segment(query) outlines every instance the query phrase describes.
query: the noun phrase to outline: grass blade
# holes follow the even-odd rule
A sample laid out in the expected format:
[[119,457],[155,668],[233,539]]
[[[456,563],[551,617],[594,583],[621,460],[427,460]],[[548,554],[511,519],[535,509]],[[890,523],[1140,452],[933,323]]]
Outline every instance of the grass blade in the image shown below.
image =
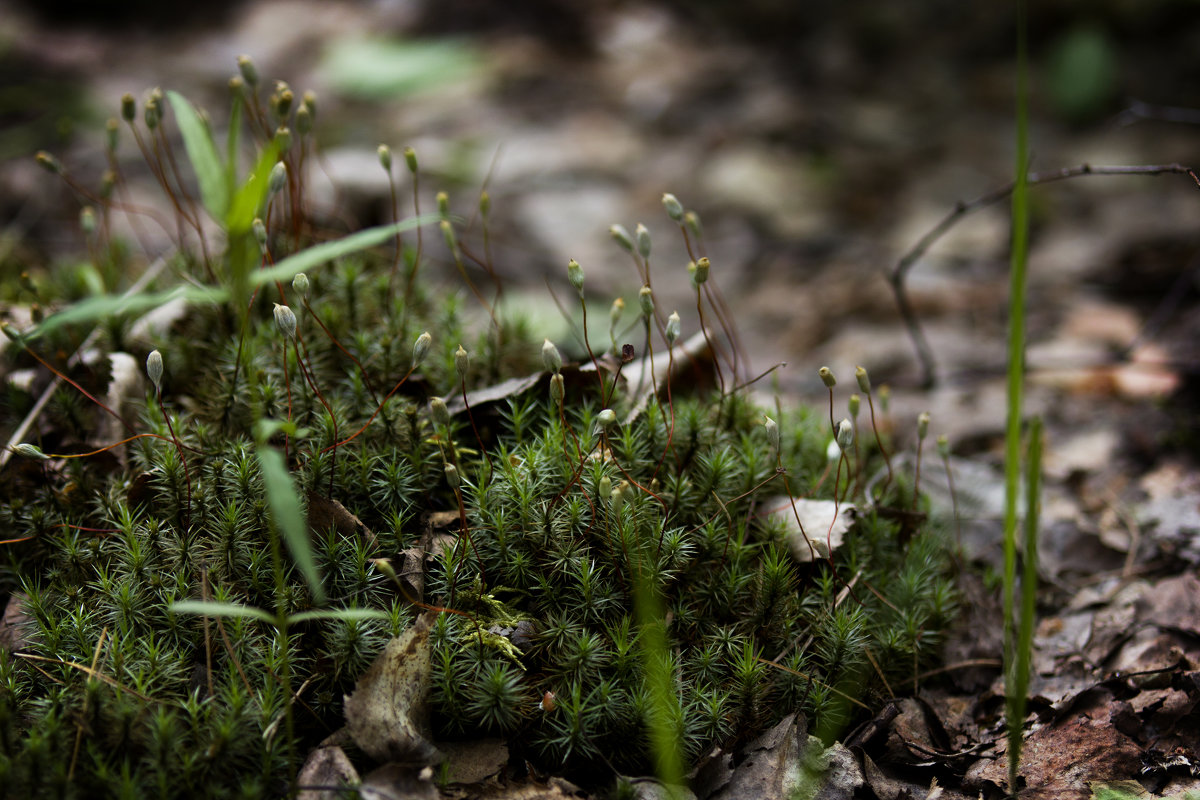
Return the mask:
[[324,609],[301,612],[288,617],[289,624],[296,624],[316,620],[337,620],[348,621],[389,619],[389,613],[376,609],[363,609],[353,608],[351,609]]
[[276,626],[277,620],[274,616],[260,608],[235,603],[200,601],[179,601],[171,604],[168,609],[171,613],[184,614],[196,614],[211,617],[232,617],[237,618],[248,617],[253,618]]
[[216,303],[225,300],[229,294],[223,289],[204,286],[180,286],[168,290],[140,293],[129,296],[113,294],[102,295],[85,299],[51,315],[35,328],[26,334],[26,338],[32,340],[68,325],[92,322],[117,314],[139,314],[149,311],[177,298],[183,298],[190,304]]
[[189,160],[196,175],[204,205],[211,216],[219,222],[224,221],[229,204],[229,190],[226,181],[224,168],[210,130],[186,98],[174,91],[167,91],[167,95],[175,115]]
[[1016,687],[1017,664],[1024,661],[1027,671],[1030,652],[1018,650],[1019,644],[1014,629],[1014,592],[1016,573],[1017,506],[1020,480],[1020,455],[1025,338],[1025,319],[1028,243],[1028,92],[1025,0],[1017,0],[1016,140],[1016,178],[1012,196],[1012,221],[1010,275],[1005,484],[1004,553],[1004,615],[1008,741],[1009,792],[1015,797],[1022,736],[1024,693]]
[[283,536],[293,560],[308,584],[315,602],[319,604],[324,602],[323,586],[312,551],[308,530],[302,511],[304,506],[284,463],[283,457],[277,450],[261,444],[257,450],[265,490],[274,525]]
[[271,268],[253,271],[250,282],[255,286],[281,281],[288,282],[299,272],[311,270],[327,262],[368,248],[392,239],[396,233],[407,231],[438,220],[437,215],[426,215],[405,220],[395,224],[370,228],[340,239],[316,245],[279,261]]

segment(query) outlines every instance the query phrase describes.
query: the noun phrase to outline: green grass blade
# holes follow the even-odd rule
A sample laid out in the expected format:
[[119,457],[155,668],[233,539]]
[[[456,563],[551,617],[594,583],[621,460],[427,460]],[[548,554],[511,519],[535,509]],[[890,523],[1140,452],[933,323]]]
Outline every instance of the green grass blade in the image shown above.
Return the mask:
[[168,91],[167,96],[172,106],[188,157],[197,178],[203,203],[210,215],[219,223],[225,220],[229,202],[229,194],[224,168],[210,130],[186,98],[174,91]]
[[184,614],[194,614],[212,617],[254,618],[274,626],[277,622],[277,618],[260,608],[235,603],[196,601],[179,601],[171,604],[168,609],[171,613]]
[[130,296],[110,294],[87,298],[52,315],[26,334],[26,338],[32,340],[68,325],[94,322],[118,314],[136,315],[147,312],[175,299],[182,298],[190,304],[216,303],[224,301],[229,295],[224,289],[202,286],[180,286],[167,290],[137,294]]
[[307,526],[302,510],[304,506],[284,463],[283,457],[277,450],[261,444],[257,450],[265,490],[274,525],[283,536],[293,560],[306,580],[315,602],[319,604],[324,602],[323,587],[312,550]]
[[229,197],[233,198],[238,174],[238,162],[243,104],[241,93],[234,93],[226,142],[225,175],[225,185]]
[[397,233],[411,230],[421,225],[438,221],[437,215],[427,215],[406,220],[395,224],[370,228],[337,240],[313,246],[277,262],[272,268],[254,271],[250,282],[255,286],[281,281],[290,281],[296,273],[311,270],[330,261],[391,240]]
[[301,612],[288,617],[289,624],[296,624],[316,620],[338,620],[349,621],[385,619],[390,619],[390,614],[377,609],[325,609]]
[[225,219],[226,225],[231,234],[242,234],[250,232],[254,218],[259,215],[267,195],[270,173],[279,157],[278,149],[272,140],[261,154],[252,173],[248,177],[246,181],[234,194]]
[[1019,652],[1014,629],[1014,590],[1016,575],[1017,506],[1020,478],[1020,451],[1025,340],[1025,319],[1028,243],[1028,92],[1025,0],[1017,0],[1016,177],[1012,198],[1012,226],[1010,276],[1007,396],[1004,543],[1004,615],[1008,740],[1009,792],[1015,796],[1022,738],[1024,698],[1015,685],[1016,664],[1023,660],[1027,665],[1030,654]]

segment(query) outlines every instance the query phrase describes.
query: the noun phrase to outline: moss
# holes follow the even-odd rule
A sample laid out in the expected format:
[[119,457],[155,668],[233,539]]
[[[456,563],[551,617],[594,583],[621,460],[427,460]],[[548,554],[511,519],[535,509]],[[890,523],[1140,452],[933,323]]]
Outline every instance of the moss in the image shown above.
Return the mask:
[[[879,449],[864,445],[854,472],[826,459],[832,435],[823,409],[787,411],[771,433],[746,392],[718,392],[662,372],[657,393],[613,373],[558,365],[524,321],[472,325],[457,295],[436,300],[419,279],[405,298],[390,288],[388,260],[358,255],[309,276],[303,292],[264,285],[245,319],[225,305],[199,306],[153,343],[165,362],[161,396],[148,385],[133,439],[122,462],[108,457],[12,463],[0,519],[10,539],[0,579],[31,619],[19,652],[0,650],[0,774],[15,794],[274,796],[288,791],[297,755],[341,725],[342,698],[388,641],[409,625],[416,609],[391,578],[407,551],[424,545],[422,607],[444,609],[432,627],[434,727],[441,737],[500,735],[533,764],[592,774],[650,769],[651,729],[670,731],[687,763],[713,747],[745,741],[799,708],[830,738],[859,711],[935,656],[939,634],[955,605],[944,551],[936,531],[904,528],[872,509],[911,505],[911,483],[901,475],[873,506],[841,476],[870,474]],[[378,617],[317,620],[276,628],[251,613],[212,618],[177,613],[174,602],[201,599],[294,615],[317,605],[300,567],[272,559],[279,540],[255,443],[269,420],[288,420],[265,440],[280,452],[309,510],[310,538],[327,608],[380,610]],[[797,564],[788,553],[788,526],[765,513],[767,499],[788,492],[861,503],[865,510],[831,560]],[[74,390],[59,392],[51,428],[61,440],[84,439],[98,410]],[[295,313],[295,335],[281,335],[272,309],[277,301]],[[495,397],[473,392],[526,374],[534,377]],[[669,700],[656,695],[651,674],[669,675]],[[665,648],[646,648],[648,625],[664,633]],[[433,334],[428,353],[413,353],[420,332]],[[642,294],[645,330],[651,333],[652,298]],[[661,608],[661,622],[647,619],[645,607]],[[405,261],[421,263],[410,242]]]

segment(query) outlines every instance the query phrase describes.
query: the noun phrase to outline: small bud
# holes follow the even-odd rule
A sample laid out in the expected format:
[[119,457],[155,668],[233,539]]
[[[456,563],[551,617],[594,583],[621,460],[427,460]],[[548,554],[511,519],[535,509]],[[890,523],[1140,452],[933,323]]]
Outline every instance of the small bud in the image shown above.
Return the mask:
[[443,427],[449,424],[451,417],[447,405],[444,400],[440,397],[435,396],[429,400],[431,416],[435,424]]
[[861,406],[861,397],[857,392],[850,395],[848,402],[848,408],[852,420],[856,420]]
[[252,222],[252,228],[255,238],[259,245],[261,253],[265,256],[268,252],[268,237],[265,225],[261,219],[256,217]]
[[670,193],[664,193],[662,196],[662,203],[664,208],[670,219],[678,223],[682,222],[684,215],[684,209],[676,196]]
[[612,489],[609,496],[610,504],[614,511],[619,510],[626,497],[626,491],[629,485],[628,481],[623,481]]
[[612,483],[610,477],[605,475],[599,479],[597,486],[597,492],[598,498],[605,498],[612,494]]
[[479,209],[481,216],[486,218],[490,212],[490,195],[486,190],[481,192],[479,200]]
[[376,558],[371,560],[372,565],[382,574],[394,582],[398,582],[398,578],[389,558]]
[[283,161],[279,161],[273,166],[268,178],[268,192],[269,196],[273,196],[279,192],[287,183],[287,169],[286,165]]
[[86,235],[90,236],[95,232],[96,223],[95,210],[90,206],[85,206],[80,213],[80,224],[81,228]]
[[881,411],[884,415],[888,413],[891,391],[889,385],[885,384],[880,387],[878,394],[880,401]]
[[105,170],[101,177],[101,187],[100,194],[101,198],[106,200],[110,198],[115,187],[116,179],[115,171],[111,170]]
[[927,412],[921,412],[918,417],[918,439],[923,442],[927,435],[930,421],[930,414]]
[[62,170],[61,166],[57,159],[52,155],[45,151],[38,151],[35,155],[35,159],[38,165],[49,172],[55,174],[61,174]]
[[623,298],[617,297],[613,302],[610,308],[610,329],[616,327],[624,311],[625,305]]
[[431,345],[432,338],[429,332],[425,331],[417,337],[414,344],[412,361],[414,369],[422,363],[427,355]]
[[636,358],[636,351],[634,345],[630,343],[624,343],[621,347],[621,353],[620,357],[623,364],[631,363]]
[[30,458],[37,460],[49,460],[49,457],[37,446],[30,443],[19,443],[10,447],[11,452],[21,457]]
[[632,253],[635,250],[634,243],[627,230],[622,226],[618,224],[610,225],[609,231],[612,238],[624,249]]
[[287,85],[282,83],[277,85],[276,92],[273,98],[273,106],[277,119],[286,119],[291,109],[294,99],[294,94]]
[[109,118],[106,123],[106,144],[107,150],[111,153],[115,153],[118,144],[120,124],[116,118]]
[[277,128],[274,137],[274,141],[280,154],[286,153],[290,149],[293,139],[291,131],[287,126],[281,126]]
[[302,105],[308,108],[310,115],[315,119],[317,111],[316,105],[317,103],[317,95],[312,90],[304,91],[302,98]]
[[303,298],[307,298],[310,287],[310,282],[305,273],[299,272],[294,277],[292,283],[293,290],[299,294]]
[[651,239],[649,231],[644,225],[639,223],[636,228],[635,233],[638,252],[644,258],[648,258],[651,252]]
[[447,484],[453,489],[457,490],[460,485],[460,478],[457,468],[452,464],[446,463],[444,466],[444,472]]
[[853,445],[854,433],[853,425],[849,419],[842,419],[837,426],[836,439],[838,446],[844,453]]
[[599,428],[606,431],[616,423],[616,413],[611,409],[606,408],[599,412],[596,419]]
[[694,277],[696,285],[700,285],[706,282],[709,276],[710,266],[710,261],[708,257],[702,257],[696,261],[696,267]]
[[469,369],[470,360],[469,353],[460,344],[454,354],[454,361],[455,367],[460,383],[465,383],[467,373]]
[[443,220],[448,220],[450,215],[448,201],[448,194],[444,191],[439,191],[436,195],[436,204],[439,215]]
[[584,273],[582,268],[576,260],[572,259],[568,261],[567,269],[568,279],[571,284],[582,297],[584,284]]
[[163,360],[160,351],[156,349],[150,352],[146,361],[146,368],[147,374],[157,391],[161,391],[161,383],[163,375]]
[[255,65],[250,56],[245,54],[237,56],[237,65],[241,75],[245,82],[252,87],[258,87],[259,76]]
[[855,375],[860,390],[863,394],[870,395],[871,391],[871,383],[866,369],[862,366],[856,366]]
[[121,117],[128,123],[132,123],[136,117],[136,102],[134,96],[130,93],[124,93],[121,98]]
[[819,370],[819,375],[821,380],[826,387],[832,389],[836,384],[836,379],[832,371],[826,366],[822,366]]
[[653,294],[650,286],[646,285],[639,290],[639,303],[643,316],[648,319],[653,315],[654,309]]
[[701,238],[703,234],[700,219],[695,211],[687,211],[684,217],[684,223],[694,237]]
[[946,434],[942,434],[937,437],[936,442],[938,453],[943,458],[948,458],[950,454],[950,447],[947,435]]
[[302,104],[298,109],[295,116],[295,123],[297,130],[302,137],[308,136],[312,131],[313,127],[313,120],[312,113],[309,106]]
[[418,163],[415,151],[412,147],[406,147],[404,150],[404,157],[410,173],[415,174],[418,170]]
[[144,121],[148,129],[152,131],[156,129],[161,119],[161,109],[153,96],[145,103],[143,114]]
[[239,75],[234,75],[229,80],[227,86],[231,96],[235,98],[241,97],[246,90],[246,84],[244,79]]
[[780,435],[777,422],[768,416],[764,415],[764,425],[769,445],[773,452],[778,453],[780,446]]
[[544,339],[541,353],[544,366],[547,370],[556,374],[560,372],[562,367],[563,361],[560,353],[554,344],[548,339]]
[[681,321],[678,312],[672,312],[667,321],[665,330],[665,334],[668,345],[673,345],[675,341],[679,338],[681,331]]
[[377,149],[377,154],[379,162],[384,171],[390,174],[392,169],[392,157],[390,149],[386,144],[380,144]]
[[539,704],[541,710],[546,713],[553,712],[556,708],[556,697],[554,693],[550,691],[545,691]]
[[457,254],[457,246],[456,237],[451,223],[444,219],[440,222],[439,226],[446,244],[453,254]]
[[561,373],[555,373],[550,380],[550,396],[554,405],[561,407],[565,396],[565,390],[564,379]]
[[288,339],[294,339],[296,334],[297,322],[294,312],[287,306],[276,303],[274,305],[274,316],[276,324],[281,333]]

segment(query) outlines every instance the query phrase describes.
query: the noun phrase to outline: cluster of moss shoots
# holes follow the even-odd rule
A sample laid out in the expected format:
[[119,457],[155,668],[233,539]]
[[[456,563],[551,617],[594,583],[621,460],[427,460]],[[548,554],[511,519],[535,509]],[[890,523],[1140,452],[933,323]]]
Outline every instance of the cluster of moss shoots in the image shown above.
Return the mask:
[[[613,234],[637,265],[644,283],[628,328],[615,305],[613,333],[601,348],[581,326],[562,351],[496,311],[470,277],[491,273],[483,195],[484,247],[474,254],[465,225],[441,204],[439,237],[397,236],[393,254],[347,256],[295,279],[266,281],[247,300],[196,305],[151,347],[126,341],[133,318],[117,314],[102,321],[100,343],[110,352],[131,350],[147,364],[146,394],[134,412],[103,406],[107,370],[64,360],[88,329],[64,324],[36,338],[10,328],[10,365],[43,363],[63,380],[33,436],[6,469],[2,582],[27,619],[0,653],[0,783],[26,796],[276,796],[292,789],[304,753],[343,724],[343,698],[383,648],[421,613],[432,613],[432,726],[438,739],[505,736],[515,767],[596,776],[650,772],[653,732],[667,730],[685,770],[715,746],[735,747],[797,710],[828,740],[876,700],[911,684],[933,656],[954,603],[945,546],[920,514],[914,479],[886,465],[885,416],[872,403],[865,436],[834,425],[832,375],[829,408],[762,411],[752,400],[726,310],[710,278],[697,220],[668,195],[663,205],[682,233],[705,346],[684,350],[679,318],[654,306],[648,232]],[[251,64],[246,61],[234,97],[263,151],[285,166],[285,191],[267,191],[253,227],[264,269],[282,253],[302,251],[317,225],[302,213],[302,160],[312,153],[313,98],[291,112],[279,86],[264,110]],[[173,202],[181,238],[203,211],[172,165],[162,114],[135,123],[127,100],[125,118]],[[792,553],[799,519],[778,498],[832,499],[842,515],[853,502],[858,513],[843,542],[829,551],[826,530],[806,530],[813,558],[799,562]],[[280,509],[272,502],[265,454],[272,452],[308,511],[311,565],[280,545]],[[108,213],[120,204],[119,174],[89,209],[96,279],[119,274],[118,251],[105,240]],[[472,315],[457,296],[434,296],[417,274],[435,261],[435,242],[489,313]],[[211,244],[176,261],[200,281],[227,276],[232,255],[209,255]],[[125,444],[88,456],[98,420],[112,417],[128,428]],[[33,399],[10,385],[4,409],[11,428]],[[586,316],[583,271],[573,262],[569,279]],[[221,614],[188,613],[187,601],[227,604]],[[60,281],[58,302],[69,302],[88,282]],[[667,699],[655,695],[650,673],[669,675]],[[292,119],[302,136],[269,129]],[[502,391],[476,391],[525,375]],[[54,275],[37,287],[46,303]],[[415,185],[416,155],[405,153]]]

